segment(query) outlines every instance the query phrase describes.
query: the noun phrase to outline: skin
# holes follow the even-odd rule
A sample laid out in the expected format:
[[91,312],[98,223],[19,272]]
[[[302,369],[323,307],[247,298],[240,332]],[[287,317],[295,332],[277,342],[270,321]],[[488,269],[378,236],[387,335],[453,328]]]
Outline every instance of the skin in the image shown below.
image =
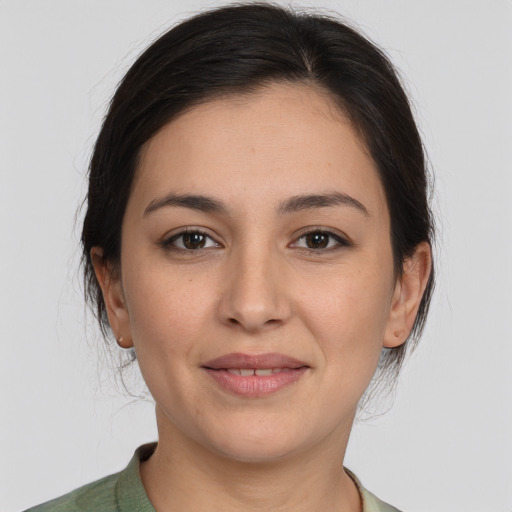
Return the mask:
[[[403,343],[411,330],[430,270],[430,249],[425,242],[405,264],[403,278],[395,279],[390,239],[390,221],[385,196],[374,165],[350,124],[325,94],[307,86],[271,85],[255,94],[218,99],[197,107],[168,124],[146,144],[123,222],[120,271],[104,264],[99,246],[92,251],[97,276],[104,293],[111,329],[124,347],[134,346],[143,376],[155,400],[160,442],[154,455],[141,466],[141,478],[156,510],[284,510],[305,511],[328,510],[361,511],[361,502],[354,484],[341,467],[358,402],[372,378],[383,346],[392,347]],[[245,398],[225,392],[202,368],[205,362],[233,351],[249,354],[276,352],[304,361],[309,368],[297,382],[264,398]],[[362,204],[366,211],[346,203],[282,212],[281,205],[295,195],[344,193]],[[185,206],[154,206],[161,198],[169,194],[205,195],[223,203],[225,212],[201,211]],[[203,249],[184,249],[183,227],[207,234]],[[313,228],[328,247],[322,248],[304,234]]]

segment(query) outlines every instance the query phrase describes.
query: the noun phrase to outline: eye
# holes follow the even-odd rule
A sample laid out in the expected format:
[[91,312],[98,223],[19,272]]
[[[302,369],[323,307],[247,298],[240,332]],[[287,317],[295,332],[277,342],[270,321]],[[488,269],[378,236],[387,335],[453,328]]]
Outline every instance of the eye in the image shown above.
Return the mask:
[[197,230],[187,230],[176,234],[163,241],[161,245],[166,248],[172,248],[187,251],[193,251],[210,248],[211,247],[219,247],[220,245],[205,233]]
[[320,230],[314,230],[300,236],[291,246],[316,251],[335,249],[341,247],[348,246],[350,243],[340,236],[328,231]]

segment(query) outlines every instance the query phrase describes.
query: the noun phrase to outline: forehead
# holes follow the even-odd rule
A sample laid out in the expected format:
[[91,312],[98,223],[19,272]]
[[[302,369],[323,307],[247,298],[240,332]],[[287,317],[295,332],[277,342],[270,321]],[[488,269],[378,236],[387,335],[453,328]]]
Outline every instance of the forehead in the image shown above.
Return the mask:
[[258,206],[263,199],[279,201],[285,196],[305,193],[337,191],[357,196],[360,201],[369,203],[369,211],[386,209],[383,190],[374,164],[358,135],[347,118],[326,94],[308,85],[285,85],[279,84],[266,87],[255,93],[225,97],[202,104],[186,112],[163,127],[143,148],[133,194],[142,200],[151,201],[155,195],[174,191],[180,193],[209,193],[239,204]]

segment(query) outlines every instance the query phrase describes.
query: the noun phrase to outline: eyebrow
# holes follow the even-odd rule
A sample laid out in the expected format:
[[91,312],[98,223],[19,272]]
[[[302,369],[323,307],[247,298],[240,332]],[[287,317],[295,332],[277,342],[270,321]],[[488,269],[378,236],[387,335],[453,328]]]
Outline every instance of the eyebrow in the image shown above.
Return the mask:
[[279,207],[279,213],[290,213],[327,207],[331,207],[340,205],[354,207],[363,213],[368,216],[369,212],[361,202],[347,194],[338,192],[333,193],[304,195],[300,195],[292,197],[283,202]]
[[[336,206],[340,205],[354,207],[366,215],[369,215],[368,210],[361,202],[347,194],[338,192],[332,192],[334,193],[297,195],[289,198],[279,205],[278,210],[279,214],[284,214]],[[222,201],[214,198],[202,195],[196,195],[178,194],[170,193],[163,197],[152,200],[144,211],[144,216],[165,207],[182,207],[209,213],[228,214],[228,209]]]
[[201,195],[180,195],[171,193],[163,197],[155,199],[149,203],[144,212],[144,216],[164,207],[182,207],[210,213],[227,214],[227,207],[219,200],[209,197]]

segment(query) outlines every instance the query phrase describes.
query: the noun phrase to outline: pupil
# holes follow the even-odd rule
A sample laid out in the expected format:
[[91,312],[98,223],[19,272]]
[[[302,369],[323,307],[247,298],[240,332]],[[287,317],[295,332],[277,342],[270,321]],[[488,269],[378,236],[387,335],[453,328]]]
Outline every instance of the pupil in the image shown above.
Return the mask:
[[187,233],[183,235],[183,243],[187,249],[196,249],[204,247],[205,243],[205,236],[201,234],[197,233]]
[[306,243],[309,248],[326,248],[328,244],[329,239],[329,235],[322,233],[311,233],[306,236]]

